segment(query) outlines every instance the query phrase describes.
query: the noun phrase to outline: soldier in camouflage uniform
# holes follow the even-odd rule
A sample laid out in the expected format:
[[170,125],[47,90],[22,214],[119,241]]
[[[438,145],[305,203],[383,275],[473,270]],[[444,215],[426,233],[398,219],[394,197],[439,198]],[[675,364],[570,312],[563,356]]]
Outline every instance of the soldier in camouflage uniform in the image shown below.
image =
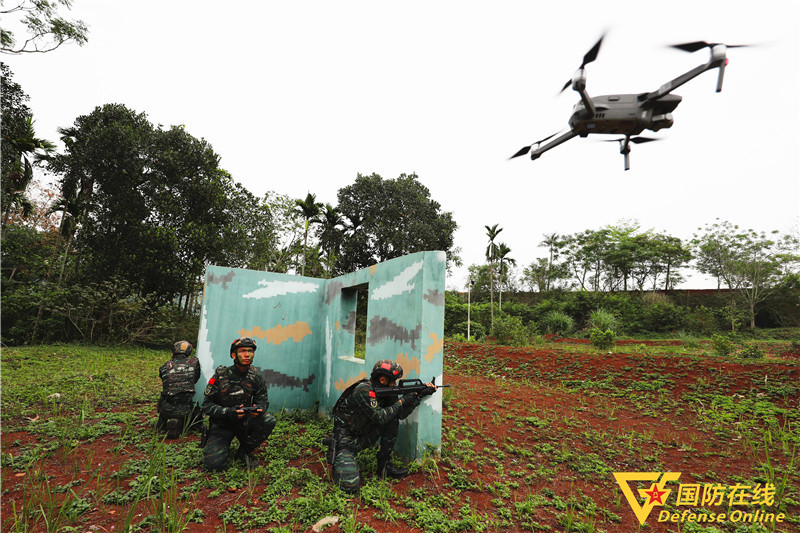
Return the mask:
[[195,391],[195,384],[199,379],[201,371],[199,360],[191,355],[193,348],[189,341],[178,341],[173,345],[172,358],[161,366],[159,370],[159,376],[162,381],[162,392],[157,407],[159,415],[157,426],[159,430],[167,430],[167,438],[177,438],[180,434],[182,429],[197,423],[202,416],[194,399]]
[[[403,369],[397,362],[390,360],[380,360],[373,367],[370,379],[365,379],[348,388],[341,396],[333,410],[335,450],[333,461],[333,478],[339,485],[343,491],[352,494],[357,493],[360,487],[360,474],[356,457],[359,451],[371,447],[380,441],[380,446],[377,456],[377,471],[379,476],[384,477],[402,478],[409,474],[407,469],[395,467],[390,461],[398,433],[399,421],[407,418],[420,403],[420,395],[416,393],[408,393],[399,398],[394,396],[381,398],[377,398],[374,388],[392,386],[403,376]],[[430,394],[437,389],[433,384],[427,383]]]
[[[239,442],[236,459],[244,462],[247,469],[256,468],[258,461],[253,454],[256,448],[263,443],[274,429],[276,422],[275,417],[267,412],[269,406],[267,388],[264,378],[257,367],[251,366],[257,346],[252,338],[238,338],[232,344],[229,353],[235,364],[228,367],[222,366],[218,368],[206,387],[202,409],[204,414],[208,416],[210,421],[206,443],[204,447],[204,469],[211,471],[223,470],[228,465],[231,442],[235,436]],[[252,412],[245,412],[242,407],[256,407]]]

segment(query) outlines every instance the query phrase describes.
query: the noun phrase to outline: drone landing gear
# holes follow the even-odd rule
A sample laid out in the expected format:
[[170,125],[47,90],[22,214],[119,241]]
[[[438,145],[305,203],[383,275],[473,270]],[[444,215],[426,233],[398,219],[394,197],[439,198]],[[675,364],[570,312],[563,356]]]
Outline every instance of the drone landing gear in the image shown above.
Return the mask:
[[631,137],[627,134],[624,138],[612,140],[607,140],[606,142],[620,142],[620,152],[624,157],[624,170],[626,171],[630,169],[630,154],[631,148],[630,143],[638,144],[658,140],[658,139],[646,137]]

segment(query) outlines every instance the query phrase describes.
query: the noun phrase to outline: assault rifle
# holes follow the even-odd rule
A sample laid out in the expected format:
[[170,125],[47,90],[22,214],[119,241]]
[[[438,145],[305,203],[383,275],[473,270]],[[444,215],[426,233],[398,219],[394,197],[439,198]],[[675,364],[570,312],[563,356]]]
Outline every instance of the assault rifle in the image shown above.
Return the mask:
[[[429,387],[419,379],[401,379],[396,386],[386,387],[379,387],[373,388],[377,397],[401,396],[410,393],[417,393],[422,397],[433,394]],[[436,388],[450,387],[450,385],[435,385],[435,376],[431,382]]]

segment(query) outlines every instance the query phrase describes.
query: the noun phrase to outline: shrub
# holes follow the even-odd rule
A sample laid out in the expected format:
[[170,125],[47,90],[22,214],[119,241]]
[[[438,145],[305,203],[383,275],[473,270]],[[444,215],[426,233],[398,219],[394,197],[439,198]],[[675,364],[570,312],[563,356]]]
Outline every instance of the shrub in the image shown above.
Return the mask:
[[[486,335],[486,329],[482,324],[473,320],[470,326],[470,335],[473,340],[482,340]],[[455,335],[459,335],[466,341],[467,339],[467,321],[466,321],[453,325],[451,332],[455,340]]]
[[561,335],[571,332],[574,328],[574,320],[568,315],[562,312],[553,310],[546,313],[542,318],[540,324],[540,328],[546,333]]
[[611,312],[603,308],[598,308],[590,314],[588,322],[588,327],[598,329],[603,331],[610,330],[617,331],[619,328],[619,321]]
[[741,349],[738,354],[741,358],[750,359],[759,359],[764,358],[765,354],[764,350],[758,345],[753,343],[751,344],[742,344]]
[[642,319],[642,326],[645,330],[655,332],[665,332],[683,329],[687,322],[687,311],[685,307],[675,305],[668,301],[658,301],[652,305],[646,307]]
[[501,315],[495,318],[493,335],[497,342],[506,345],[520,346],[529,344],[532,332],[531,329],[525,326],[519,317],[506,315]]
[[595,347],[602,350],[609,350],[615,346],[616,335],[613,330],[606,330],[604,331],[597,328],[593,328],[590,332],[590,344]]
[[730,355],[734,350],[734,341],[730,335],[722,335],[716,334],[711,337],[711,342],[714,355],[725,357]]
[[677,338],[681,341],[683,345],[689,348],[700,348],[700,343],[699,339],[690,334],[680,330],[677,334]]
[[692,331],[699,333],[704,336],[709,336],[714,330],[716,326],[716,319],[713,310],[705,306],[701,305],[690,312],[687,318],[687,327]]

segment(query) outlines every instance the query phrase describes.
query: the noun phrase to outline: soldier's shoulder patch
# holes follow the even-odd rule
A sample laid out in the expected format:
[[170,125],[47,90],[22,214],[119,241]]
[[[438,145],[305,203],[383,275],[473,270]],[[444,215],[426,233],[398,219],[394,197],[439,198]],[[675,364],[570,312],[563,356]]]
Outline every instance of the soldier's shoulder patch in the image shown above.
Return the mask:
[[209,395],[212,393],[213,389],[213,385],[216,381],[216,380],[213,376],[209,381],[207,386],[204,392],[205,395]]
[[376,398],[376,393],[373,391],[369,391],[369,393],[368,393],[370,398]]
[[373,398],[370,402],[370,406],[373,408],[377,408],[378,407],[377,400]]

